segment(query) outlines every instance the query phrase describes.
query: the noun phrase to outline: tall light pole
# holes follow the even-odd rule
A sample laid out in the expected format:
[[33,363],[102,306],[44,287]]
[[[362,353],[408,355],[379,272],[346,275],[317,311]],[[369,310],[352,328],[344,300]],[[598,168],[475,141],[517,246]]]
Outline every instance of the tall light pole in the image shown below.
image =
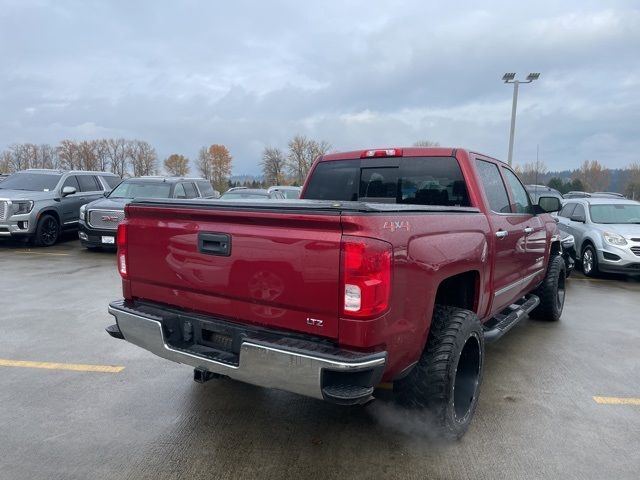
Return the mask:
[[524,81],[515,80],[515,73],[505,73],[501,79],[506,83],[511,83],[514,85],[513,96],[510,133],[508,157],[508,165],[512,165],[513,146],[514,142],[515,126],[517,103],[519,84],[524,83],[522,84],[530,83],[539,78],[540,73],[530,73]]

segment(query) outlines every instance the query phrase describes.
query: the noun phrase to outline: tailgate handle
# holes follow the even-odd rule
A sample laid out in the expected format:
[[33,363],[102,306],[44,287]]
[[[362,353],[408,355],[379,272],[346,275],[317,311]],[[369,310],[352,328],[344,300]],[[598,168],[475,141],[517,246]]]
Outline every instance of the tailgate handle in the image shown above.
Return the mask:
[[198,248],[200,253],[211,255],[226,256],[230,256],[231,252],[231,236],[227,234],[215,233],[198,233]]

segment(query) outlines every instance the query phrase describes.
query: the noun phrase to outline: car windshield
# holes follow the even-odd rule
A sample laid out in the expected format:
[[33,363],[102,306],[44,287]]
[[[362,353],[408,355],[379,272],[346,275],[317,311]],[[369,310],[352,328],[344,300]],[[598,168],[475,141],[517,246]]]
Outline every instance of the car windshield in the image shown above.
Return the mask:
[[603,204],[599,205],[590,205],[590,211],[592,222],[602,224],[640,224],[640,204]]
[[126,181],[121,183],[113,190],[109,196],[109,198],[169,198],[171,193],[171,184],[163,182],[146,182]]
[[221,200],[240,199],[264,199],[268,198],[268,194],[256,193],[252,193],[237,191],[233,192],[229,192],[224,194],[220,197]]
[[53,191],[56,187],[62,175],[60,174],[47,174],[23,172],[21,173],[15,173],[4,180],[0,185],[0,189],[4,189],[19,190],[44,192]]

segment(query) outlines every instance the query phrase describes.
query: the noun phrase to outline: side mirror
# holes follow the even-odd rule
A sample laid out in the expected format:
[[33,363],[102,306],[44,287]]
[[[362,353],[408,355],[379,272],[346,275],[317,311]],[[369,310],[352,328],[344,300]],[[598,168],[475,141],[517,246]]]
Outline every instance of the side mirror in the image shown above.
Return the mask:
[[103,194],[104,197],[108,197],[110,193],[110,191],[104,191]]
[[585,223],[586,221],[586,219],[584,215],[580,214],[581,215],[572,215],[570,218],[571,221]]
[[77,190],[76,189],[75,187],[71,186],[64,186],[61,193],[62,195],[62,197],[67,197],[66,196],[75,194]]
[[562,207],[560,200],[556,197],[548,196],[541,196],[538,200],[538,208],[537,210],[543,213],[550,213],[560,211]]

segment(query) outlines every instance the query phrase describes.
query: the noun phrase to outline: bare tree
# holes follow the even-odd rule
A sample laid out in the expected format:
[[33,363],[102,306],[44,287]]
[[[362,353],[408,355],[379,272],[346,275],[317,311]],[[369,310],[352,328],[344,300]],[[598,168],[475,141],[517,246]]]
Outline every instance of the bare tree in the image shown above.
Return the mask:
[[77,143],[71,140],[66,139],[62,140],[56,149],[58,158],[60,159],[60,166],[65,169],[73,170],[78,168],[79,160],[78,146]]
[[522,166],[518,165],[515,166],[514,169],[523,183],[528,184],[536,184],[541,182],[541,177],[545,175],[548,170],[544,162],[540,160],[537,160],[533,162],[526,163]]
[[265,182],[270,185],[283,185],[285,178],[284,172],[286,165],[286,158],[283,152],[277,148],[266,147],[263,152],[260,164],[262,168]]
[[36,147],[31,144],[15,144],[8,147],[11,155],[10,160],[11,170],[15,172],[26,169],[31,167],[33,157],[35,157],[35,153],[33,147]]
[[588,161],[588,160],[583,163],[579,169],[574,172],[574,177],[580,180],[587,191],[603,191],[608,189],[610,178],[610,172],[601,165],[598,161],[594,160]]
[[47,144],[42,144],[37,147],[36,152],[36,157],[34,167],[50,169],[59,168],[59,163],[57,155],[55,149],[51,145]]
[[128,142],[122,138],[117,139],[106,139],[106,157],[108,158],[112,172],[122,177],[126,176],[127,170],[128,157],[127,152]]
[[96,156],[97,164],[97,169],[100,171],[108,171],[110,166],[109,151],[108,141],[109,140],[105,139],[92,140],[93,146],[93,150]]
[[624,192],[626,196],[630,198],[635,200],[640,199],[640,162],[635,162],[628,167],[629,172],[626,176],[626,180],[624,188]]
[[164,160],[164,167],[167,172],[171,175],[176,176],[184,176],[188,175],[189,171],[189,162],[188,158],[182,155],[178,154],[171,154],[168,158]]
[[148,175],[152,175],[156,173],[156,167],[157,155],[155,150],[148,142],[137,140],[129,141],[127,152],[133,171],[133,176],[136,177]]
[[210,181],[212,180],[212,175],[211,160],[209,151],[207,147],[202,147],[199,151],[197,161],[196,163],[199,174],[204,178]]
[[12,155],[10,151],[6,150],[0,153],[0,173],[6,174],[13,172],[12,163]]
[[95,150],[95,143],[91,141],[84,140],[77,143],[78,167],[76,168],[83,170],[94,171],[99,169],[99,164],[97,156]]
[[429,141],[431,140],[419,140],[415,142],[414,142],[413,146],[416,147],[436,147],[440,146],[439,142]]
[[295,184],[300,185],[303,183],[309,169],[315,158],[326,153],[331,147],[326,141],[317,142],[301,135],[297,135],[288,142],[289,151],[287,157],[287,162],[286,166],[288,171],[293,178]]

